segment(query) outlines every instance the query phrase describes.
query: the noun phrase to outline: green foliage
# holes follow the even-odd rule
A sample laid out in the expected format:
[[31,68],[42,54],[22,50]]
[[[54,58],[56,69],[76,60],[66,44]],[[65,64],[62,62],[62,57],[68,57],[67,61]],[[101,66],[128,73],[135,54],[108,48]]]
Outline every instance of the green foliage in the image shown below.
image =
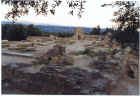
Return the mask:
[[109,32],[113,34],[114,33],[117,31],[111,28],[106,28],[106,29],[103,33],[103,35],[107,35]]
[[116,2],[114,5],[119,6],[119,10],[114,13],[114,16],[116,16],[116,18],[112,20],[117,23],[119,22],[120,23],[119,28],[120,30],[127,31],[131,31],[129,30],[134,31],[138,30],[136,29],[139,28],[139,7],[135,5],[138,3],[135,1],[124,1],[120,2]]
[[66,6],[66,7],[70,8],[70,12],[69,12],[72,16],[75,12],[77,15],[77,16],[81,17],[84,9],[84,6],[85,0],[70,0],[72,1],[68,0],[70,1],[62,0],[2,0],[2,3],[10,6],[11,8],[11,10],[7,13],[6,18],[9,19],[13,19],[11,20],[15,21],[20,17],[25,15],[29,15],[27,14],[31,11],[30,8],[31,8],[35,11],[36,15],[42,15],[47,16],[49,14],[55,15],[56,11],[56,7],[57,8],[63,3],[61,2],[65,2]]
[[137,2],[135,1],[117,1],[111,4],[104,4],[103,7],[109,5],[113,6],[117,6],[119,9],[118,11],[114,12],[114,16],[117,18],[113,19],[113,22],[117,23],[118,24],[119,24],[118,29],[115,33],[114,31],[113,38],[114,38],[118,41],[121,42],[122,46],[123,45],[126,43],[131,44],[129,43],[133,43],[135,45],[133,46],[138,46],[139,38],[139,33],[137,31],[139,27],[139,12],[140,8],[137,6]]
[[59,37],[72,37],[74,34],[75,33],[69,32],[58,32],[57,35]]
[[114,37],[117,41],[121,42],[121,44],[125,45],[126,43],[130,44],[128,43],[134,43],[134,46],[137,46],[139,42],[139,33],[135,31],[131,32],[133,31],[122,32],[124,31],[119,31],[113,34],[113,39]]
[[31,25],[25,26],[21,24],[3,24],[2,27],[2,37],[3,41],[5,39],[12,41],[27,40],[25,39],[29,36],[41,36],[42,35],[42,31],[34,26],[35,25]]
[[86,48],[83,52],[83,54],[89,54],[90,53],[90,49]]
[[85,55],[93,57],[95,53],[88,48],[87,48],[83,51],[79,51],[74,53],[74,55],[78,55],[76,56],[81,55]]
[[93,28],[93,29],[90,33],[90,35],[100,35],[100,26],[95,27],[97,28]]
[[18,40],[24,40],[29,36],[48,36],[53,35],[59,37],[71,37],[75,34],[74,33],[70,32],[46,32],[42,31],[38,28],[36,27],[32,24],[31,24],[27,26],[25,26],[21,24],[3,24],[2,27],[2,37],[3,41],[4,39],[17,41]]
[[36,27],[32,24],[31,24],[26,27],[27,29],[27,35],[30,36],[41,36],[42,35],[42,31],[38,28]]
[[10,25],[8,24],[4,24],[6,25],[2,25],[2,40],[7,39],[6,37],[7,33],[7,29],[8,29]]
[[17,41],[18,40],[25,40],[27,36],[27,32],[25,26],[24,26],[21,24],[4,24],[6,25],[2,25],[2,39],[13,40]]

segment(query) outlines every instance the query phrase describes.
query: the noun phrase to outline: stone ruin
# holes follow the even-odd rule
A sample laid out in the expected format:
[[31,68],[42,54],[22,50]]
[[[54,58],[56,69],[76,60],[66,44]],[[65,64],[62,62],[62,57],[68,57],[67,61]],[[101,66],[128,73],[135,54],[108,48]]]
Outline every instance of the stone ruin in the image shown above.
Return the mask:
[[55,94],[59,95],[63,94],[68,95],[77,94],[81,95],[91,94],[109,94],[110,90],[109,88],[110,86],[110,81],[106,78],[102,76],[103,75],[98,72],[93,72],[91,73],[86,70],[77,68],[65,68],[61,66],[45,66],[41,68],[39,72],[35,73],[29,73],[21,71],[20,69],[24,68],[28,68],[28,66],[21,67],[19,63],[18,66],[11,67],[11,65],[3,66],[2,77],[2,91],[3,95],[8,90],[14,94],[43,94]]
[[124,65],[124,70],[128,77],[132,79],[137,79],[137,81],[139,77],[138,74],[139,73],[138,70],[139,60],[139,56],[137,56],[135,52],[129,47],[128,47],[124,49],[124,59],[123,57],[124,61],[123,63]]
[[52,40],[57,40],[59,38],[57,36],[51,35],[48,37]]
[[37,42],[43,42],[47,41],[56,40],[58,38],[56,36],[52,35],[48,36],[50,37],[44,36],[29,36],[27,39],[27,41],[31,41],[32,43],[32,41]]
[[8,40],[2,40],[2,48],[9,47]]
[[28,42],[26,42],[26,43],[22,41],[22,42],[15,44],[14,43],[12,47],[12,45],[7,49],[9,50],[13,50],[26,51],[35,51],[35,48],[34,43]]
[[108,48],[112,47],[112,41],[111,43],[112,37],[112,33],[110,32],[108,32],[106,36],[104,38],[104,47]]
[[[121,81],[118,80],[122,79],[120,77],[120,68],[118,64],[120,62],[115,62],[114,60],[110,59],[104,60],[104,59],[108,54],[104,53],[106,52],[101,52],[96,55],[101,58],[97,61],[95,61],[91,62],[92,66],[94,67],[92,72],[87,71],[87,70],[73,67],[69,67],[65,66],[68,65],[68,66],[73,64],[73,61],[66,55],[65,51],[65,47],[64,47],[60,45],[56,45],[46,53],[42,55],[39,59],[40,62],[36,62],[38,63],[42,62],[45,66],[41,67],[41,68],[38,72],[34,73],[26,72],[22,72],[23,68],[28,69],[29,65],[25,64],[9,64],[5,66],[2,66],[2,93],[4,94],[8,90],[12,91],[13,93],[17,94],[17,90],[18,91],[25,92],[22,94],[70,94],[84,94],[82,95],[87,94],[93,95],[100,94],[111,94],[111,92],[113,92],[115,87],[118,86]],[[138,72],[139,71],[135,72],[136,68],[138,68],[138,62],[133,62],[139,60],[133,56],[130,55],[133,55],[128,53],[130,53],[130,48],[125,49],[125,57],[126,69],[125,75],[128,74],[131,79],[130,82],[137,78]],[[122,81],[125,81],[126,83],[121,86],[127,86],[128,82],[129,81],[126,81],[127,77]],[[133,71],[137,74],[132,74],[134,73],[131,71]],[[14,90],[16,90],[16,92],[15,93],[14,92]],[[127,57],[128,55],[129,54],[129,58]],[[31,67],[34,65],[30,65]],[[132,87],[134,86],[130,86],[128,87]],[[121,87],[118,88],[121,89]],[[124,93],[127,94],[127,92]],[[107,74],[109,73],[110,75]]]
[[120,43],[116,41],[118,40],[114,39],[112,41],[112,47],[118,49],[120,48]]
[[84,38],[84,32],[82,28],[79,27],[75,29],[74,34],[74,39],[77,40],[83,40]]
[[66,55],[65,51],[66,51],[64,46],[59,45],[55,45],[52,49],[48,50],[48,52],[39,57],[38,58],[35,62],[36,63],[42,64],[53,65],[60,65],[58,66],[64,65],[62,66],[69,65],[73,65],[73,58],[70,56]]
[[121,49],[120,48],[121,45],[120,44],[116,39],[112,38],[112,33],[110,32],[108,32],[107,35],[104,36],[104,47],[109,48]]

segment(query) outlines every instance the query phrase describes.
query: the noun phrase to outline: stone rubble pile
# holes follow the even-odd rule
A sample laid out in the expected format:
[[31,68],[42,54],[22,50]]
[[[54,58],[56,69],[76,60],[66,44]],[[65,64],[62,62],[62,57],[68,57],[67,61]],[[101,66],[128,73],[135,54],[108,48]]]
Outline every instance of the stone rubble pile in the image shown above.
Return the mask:
[[65,47],[59,45],[55,45],[53,48],[53,49],[48,50],[48,52],[39,57],[38,58],[36,63],[46,64],[61,65],[72,65],[73,63],[73,58],[72,57],[65,54]]
[[[25,93],[26,94],[109,94],[110,81],[99,73],[91,72],[89,72],[86,70],[81,69],[77,68],[65,68],[61,66],[57,67],[58,66],[45,66],[42,68],[41,68],[40,72],[34,73],[26,73],[21,71],[22,67],[20,65],[20,69],[18,66],[12,67],[8,65],[4,66],[3,65],[2,78],[3,76],[2,80],[3,84],[2,83],[3,92],[4,94],[4,88],[6,91],[6,87],[7,88],[14,92],[14,90],[18,90]],[[29,66],[24,66],[24,68],[27,67]]]

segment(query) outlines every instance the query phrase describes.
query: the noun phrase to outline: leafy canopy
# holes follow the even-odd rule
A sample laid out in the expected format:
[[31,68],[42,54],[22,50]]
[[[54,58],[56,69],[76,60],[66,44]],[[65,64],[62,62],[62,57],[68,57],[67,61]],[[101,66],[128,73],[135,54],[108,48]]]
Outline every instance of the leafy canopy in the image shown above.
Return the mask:
[[115,6],[119,7],[119,10],[115,12],[114,11],[114,16],[117,18],[113,19],[113,22],[118,23],[116,24],[120,24],[119,25],[118,29],[122,30],[131,31],[129,30],[134,31],[136,31],[139,27],[139,16],[140,6],[139,8],[136,1],[117,1],[111,4],[106,4],[102,5],[102,7],[107,6],[111,6],[115,7]]
[[[84,12],[84,3],[87,1],[83,0],[2,0],[2,3],[8,5],[12,7],[12,9],[6,14],[6,18],[9,19],[13,19],[11,20],[15,21],[22,16],[27,15],[28,15],[29,11],[30,13],[30,8],[33,8],[35,11],[36,15],[42,15],[47,16],[49,14],[55,15],[56,11],[56,8],[60,6],[63,3],[61,2],[66,2],[68,8],[69,7],[71,9],[69,13],[72,15],[74,14],[74,12],[78,15],[77,16],[81,17],[83,12]],[[78,10],[78,12],[76,12],[74,11]]]

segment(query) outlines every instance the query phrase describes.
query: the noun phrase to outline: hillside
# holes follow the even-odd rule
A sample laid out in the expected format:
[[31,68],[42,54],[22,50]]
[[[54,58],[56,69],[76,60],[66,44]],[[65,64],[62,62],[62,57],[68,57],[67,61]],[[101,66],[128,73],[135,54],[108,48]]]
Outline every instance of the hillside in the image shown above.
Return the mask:
[[[71,32],[77,27],[71,26],[62,26],[56,25],[42,24],[34,24],[35,26],[39,28],[43,31],[48,32]],[[87,33],[91,32],[92,28],[84,27],[82,27],[85,33]],[[16,22],[16,24],[21,24],[28,25],[32,23],[27,22]],[[12,22],[2,21],[2,24],[12,24]]]

